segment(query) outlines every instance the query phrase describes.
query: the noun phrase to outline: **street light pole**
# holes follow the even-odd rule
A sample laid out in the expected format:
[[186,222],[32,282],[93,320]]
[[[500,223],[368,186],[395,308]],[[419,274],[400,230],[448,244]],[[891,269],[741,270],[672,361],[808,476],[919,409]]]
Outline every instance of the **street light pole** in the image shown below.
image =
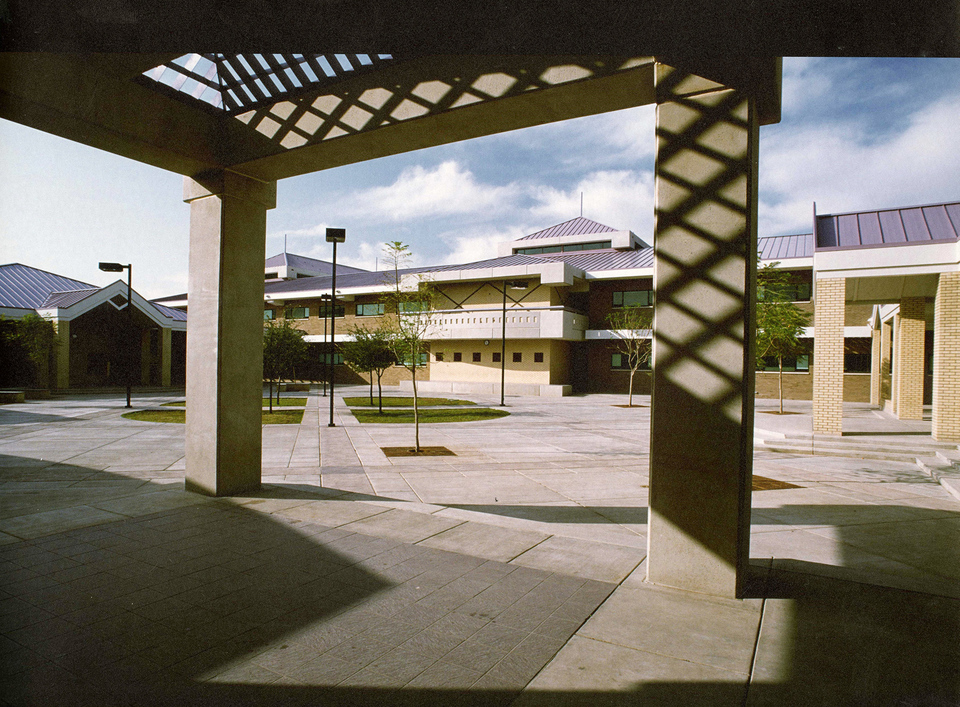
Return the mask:
[[[126,305],[127,311],[128,336],[132,342],[133,323],[132,300],[132,264],[123,265],[123,264],[111,262],[100,262],[98,267],[101,271],[108,272],[121,272],[126,269],[128,272],[127,295],[127,303]],[[133,356],[129,354],[127,364],[126,379],[126,408],[131,408],[131,394],[133,370]]]
[[331,324],[330,328],[331,336],[330,373],[329,418],[328,427],[335,427],[334,418],[334,396],[335,384],[334,379],[335,375],[334,368],[335,333],[336,288],[337,244],[345,241],[345,229],[339,228],[327,228],[325,238],[327,242],[331,242],[333,246],[332,263],[331,306]]

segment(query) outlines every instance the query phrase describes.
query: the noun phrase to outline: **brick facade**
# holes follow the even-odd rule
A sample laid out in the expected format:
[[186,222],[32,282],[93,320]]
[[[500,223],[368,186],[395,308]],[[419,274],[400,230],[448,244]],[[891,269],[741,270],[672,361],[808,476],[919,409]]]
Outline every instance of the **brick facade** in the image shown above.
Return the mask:
[[933,438],[941,441],[960,442],[960,272],[940,273],[935,305],[934,324],[935,333],[933,358],[934,371],[932,433]]
[[844,391],[843,369],[844,363],[845,280],[841,278],[826,278],[816,280],[814,324],[815,328],[813,380],[813,432],[817,434],[842,435],[842,407]]
[[924,298],[903,298],[900,303],[898,330],[895,339],[896,352],[894,358],[897,395],[895,403],[895,413],[899,419],[922,420],[923,408],[923,390],[924,380],[925,303]]

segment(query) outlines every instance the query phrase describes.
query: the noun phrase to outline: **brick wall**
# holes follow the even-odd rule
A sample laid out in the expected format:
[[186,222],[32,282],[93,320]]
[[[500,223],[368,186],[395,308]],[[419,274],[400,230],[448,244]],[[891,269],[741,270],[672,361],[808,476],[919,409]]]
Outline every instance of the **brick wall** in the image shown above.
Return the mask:
[[932,435],[935,439],[943,441],[960,442],[960,272],[940,273],[935,305],[934,326],[934,369]]
[[897,398],[895,404],[895,411],[899,419],[922,420],[923,408],[923,392],[925,359],[924,344],[926,327],[925,320],[925,298],[902,298],[900,304],[898,334],[895,338],[896,353],[895,358],[895,375],[897,379]]
[[845,280],[841,278],[826,278],[816,280],[814,324],[815,328],[813,380],[814,391],[813,432],[819,434],[840,435],[842,431],[842,420],[844,348],[843,328],[845,320]]

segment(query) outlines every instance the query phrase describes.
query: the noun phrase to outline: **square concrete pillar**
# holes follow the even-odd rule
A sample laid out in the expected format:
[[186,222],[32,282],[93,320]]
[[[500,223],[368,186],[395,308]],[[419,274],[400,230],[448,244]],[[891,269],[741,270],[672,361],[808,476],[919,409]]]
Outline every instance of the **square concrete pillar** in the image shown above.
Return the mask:
[[923,392],[925,359],[924,350],[926,325],[925,320],[925,298],[905,298],[900,301],[900,308],[898,330],[895,338],[896,354],[895,386],[897,393],[895,404],[895,413],[899,419],[921,420],[923,412]]
[[171,386],[172,378],[172,330],[168,328],[161,329],[161,386],[166,387]]
[[815,280],[813,388],[813,434],[842,435],[844,348],[845,278],[825,278]]
[[184,200],[190,204],[190,244],[188,298],[186,444],[186,489],[220,497],[259,488],[261,474],[262,341],[263,331],[263,265],[265,254],[266,211],[275,206],[276,184],[255,181],[227,171],[219,171],[184,180]]
[[870,401],[871,405],[877,406],[881,405],[882,360],[881,341],[881,334],[880,329],[871,329],[871,372]]
[[747,571],[753,447],[754,361],[754,307],[756,286],[758,121],[755,100],[744,93],[659,63],[656,68],[657,113],[656,206],[654,282],[656,297],[654,324],[647,582],[718,596],[734,597],[740,592]]
[[940,273],[935,303],[934,326],[934,353],[932,435],[936,440],[960,443],[960,272]]
[[892,401],[892,385],[891,381],[892,361],[892,323],[888,321],[881,323],[880,329],[880,374],[881,378],[880,389],[880,404],[883,408],[886,401]]
[[56,363],[56,374],[55,387],[58,389],[65,389],[69,388],[70,382],[70,346],[71,342],[70,327],[70,321],[58,320],[55,323],[57,338]]

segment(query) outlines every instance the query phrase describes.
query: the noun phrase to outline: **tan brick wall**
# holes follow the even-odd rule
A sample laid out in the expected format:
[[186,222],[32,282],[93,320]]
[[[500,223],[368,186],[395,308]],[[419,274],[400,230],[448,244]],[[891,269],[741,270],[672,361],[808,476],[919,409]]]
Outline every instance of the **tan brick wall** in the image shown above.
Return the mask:
[[[783,378],[784,400],[812,400],[814,377],[812,373],[785,372]],[[844,373],[843,378],[843,402],[870,402],[870,374],[852,373]],[[774,372],[757,372],[756,379],[756,397],[763,399],[778,399],[778,374]],[[815,369],[815,363],[811,368]]]
[[898,331],[895,340],[896,352],[895,357],[897,398],[895,402],[895,413],[899,419],[922,420],[923,408],[924,359],[925,317],[925,298],[903,298],[900,303]]
[[960,272],[940,273],[935,305],[934,324],[934,354],[932,435],[934,439],[960,443]]
[[880,405],[881,375],[882,358],[881,353],[881,335],[879,329],[874,329],[871,333],[872,340],[871,359],[871,370],[870,403],[873,405]]
[[817,434],[842,435],[842,421],[844,349],[845,295],[845,280],[841,278],[826,278],[816,280],[814,324],[815,328],[813,380],[813,432]]

